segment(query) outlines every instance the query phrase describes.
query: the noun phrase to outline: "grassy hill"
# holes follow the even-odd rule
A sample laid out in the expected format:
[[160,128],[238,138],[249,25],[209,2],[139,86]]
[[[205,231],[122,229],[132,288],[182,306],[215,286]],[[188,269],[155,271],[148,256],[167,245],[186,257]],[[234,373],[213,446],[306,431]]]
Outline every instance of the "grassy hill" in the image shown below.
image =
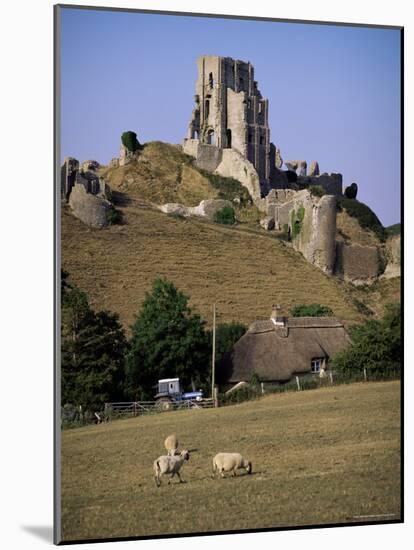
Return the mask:
[[[169,412],[65,431],[62,435],[62,523],[64,540],[116,537],[281,527],[303,525],[362,522],[369,520],[398,520],[400,516],[400,386],[397,381],[346,385],[302,392],[271,395],[258,401],[216,409]],[[183,467],[182,476],[186,483],[177,484],[175,478],[169,487],[166,481],[157,489],[153,479],[152,463],[163,451],[163,441],[169,433],[177,433],[183,448],[197,449]],[[221,451],[240,452],[253,462],[253,475],[240,474],[235,478],[211,479],[212,456]]]
[[286,314],[294,304],[314,302],[322,303],[330,307],[338,317],[348,322],[358,321],[363,317],[350,302],[347,287],[334,278],[330,278],[311,265],[298,253],[271,235],[209,223],[198,218],[182,219],[166,215],[148,206],[134,203],[123,208],[126,224],[93,231],[71,215],[67,208],[62,211],[62,264],[71,276],[71,280],[87,292],[94,307],[118,312],[125,326],[130,325],[154,279],[163,276],[171,280],[183,291],[191,297],[191,303],[206,321],[211,321],[213,303],[216,302],[220,322],[236,321],[248,324],[255,319],[269,317],[273,302],[282,303]]
[[[191,303],[210,325],[213,302],[217,304],[219,322],[237,321],[247,324],[258,318],[268,318],[273,302],[281,303],[286,314],[297,303],[321,303],[330,307],[338,317],[349,323],[360,321],[368,311],[381,316],[384,303],[398,296],[399,286],[395,280],[375,285],[369,294],[327,276],[311,265],[287,243],[260,228],[257,220],[262,216],[252,204],[245,188],[238,181],[203,172],[191,165],[191,159],[176,146],[159,142],[147,143],[137,160],[123,167],[103,167],[100,172],[109,182],[118,208],[122,211],[125,223],[100,230],[90,229],[71,215],[68,207],[62,208],[62,265],[70,274],[71,280],[88,293],[93,307],[117,312],[126,328],[131,324],[155,278],[165,276],[191,297]],[[154,205],[170,202],[179,202],[192,207],[203,199],[216,197],[239,200],[241,205],[236,207],[237,225],[231,228],[211,223],[199,218],[183,219],[162,214]],[[356,219],[349,216],[344,209],[338,216],[338,225],[342,237],[366,245],[379,243],[374,234],[360,227]]]

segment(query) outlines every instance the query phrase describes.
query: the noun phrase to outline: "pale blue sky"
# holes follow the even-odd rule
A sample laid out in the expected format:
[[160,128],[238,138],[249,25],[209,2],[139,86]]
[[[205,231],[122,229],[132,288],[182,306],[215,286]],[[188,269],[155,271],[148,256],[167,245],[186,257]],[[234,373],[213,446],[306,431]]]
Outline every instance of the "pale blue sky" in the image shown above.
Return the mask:
[[370,206],[386,226],[400,220],[400,30],[386,29],[180,16],[63,8],[61,20],[62,157],[70,155],[82,160],[92,158],[105,163],[118,154],[121,133],[126,130],[135,130],[141,143],[152,140],[182,143],[193,107],[194,86],[197,75],[196,58],[204,54],[227,56],[251,62],[255,68],[255,77],[262,95],[269,99],[269,121],[272,141],[280,148],[284,159],[318,160],[322,172],[342,172],[346,186],[355,181],[359,187],[358,198]]

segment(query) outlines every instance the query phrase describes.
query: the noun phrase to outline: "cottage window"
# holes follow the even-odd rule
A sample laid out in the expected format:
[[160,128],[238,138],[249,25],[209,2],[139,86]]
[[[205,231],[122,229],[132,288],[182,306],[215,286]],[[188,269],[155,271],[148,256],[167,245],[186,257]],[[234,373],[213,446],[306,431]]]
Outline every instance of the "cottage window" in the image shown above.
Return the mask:
[[323,362],[323,359],[321,358],[315,358],[311,360],[311,372],[314,373],[319,373]]

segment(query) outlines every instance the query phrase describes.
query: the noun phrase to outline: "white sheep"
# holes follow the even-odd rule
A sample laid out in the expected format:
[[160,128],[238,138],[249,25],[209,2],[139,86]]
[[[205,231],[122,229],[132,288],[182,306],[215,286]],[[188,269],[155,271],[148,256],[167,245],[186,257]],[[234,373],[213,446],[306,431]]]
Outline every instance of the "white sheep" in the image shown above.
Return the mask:
[[221,474],[221,477],[224,477],[224,472],[228,472],[232,471],[234,476],[236,476],[236,469],[246,469],[247,473],[250,474],[252,473],[252,463],[244,458],[240,453],[218,453],[213,459],[213,478],[217,473]]
[[179,471],[184,463],[184,461],[189,460],[189,452],[186,450],[182,450],[178,456],[168,456],[164,455],[155,460],[153,466],[155,475],[154,476],[155,482],[158,488],[161,484],[161,476],[164,474],[171,474],[171,477],[168,483],[169,485],[172,478],[177,475],[181,483],[183,482],[180,475]]
[[166,449],[169,456],[179,455],[178,446],[179,444],[177,436],[173,434],[167,437],[164,442],[164,445]]

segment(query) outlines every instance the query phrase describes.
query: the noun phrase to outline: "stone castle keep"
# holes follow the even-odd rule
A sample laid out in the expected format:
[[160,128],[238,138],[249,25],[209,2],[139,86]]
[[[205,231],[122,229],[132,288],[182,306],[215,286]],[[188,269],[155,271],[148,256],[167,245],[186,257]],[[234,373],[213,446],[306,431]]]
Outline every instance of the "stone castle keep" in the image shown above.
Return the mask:
[[197,60],[198,74],[196,85],[195,105],[183,146],[183,151],[195,158],[197,166],[203,169],[239,179],[249,190],[254,200],[266,196],[271,189],[281,189],[290,188],[292,183],[300,185],[321,185],[329,194],[342,194],[342,176],[338,174],[320,174],[318,163],[314,160],[307,175],[307,161],[299,160],[284,162],[288,170],[282,171],[283,162],[280,151],[270,140],[270,131],[268,123],[269,102],[262,95],[254,78],[254,69],[251,63],[220,56],[202,56]]
[[251,64],[229,58],[210,56],[205,56],[198,59],[198,79],[196,85],[195,107],[188,131],[187,138],[201,144],[207,144],[220,149],[232,148],[238,151],[252,163],[257,172],[261,182],[268,182],[270,175],[270,132],[268,124],[268,99],[263,99],[254,79],[254,69]]

